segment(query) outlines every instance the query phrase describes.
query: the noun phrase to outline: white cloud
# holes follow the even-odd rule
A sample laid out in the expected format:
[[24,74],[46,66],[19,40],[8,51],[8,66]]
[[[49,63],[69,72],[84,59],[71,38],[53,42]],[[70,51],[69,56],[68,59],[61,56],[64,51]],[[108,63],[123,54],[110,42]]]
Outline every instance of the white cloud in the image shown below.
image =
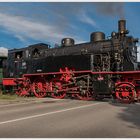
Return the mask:
[[78,40],[75,41],[79,43],[86,41],[82,41],[82,39],[77,36],[70,34],[64,34],[63,31],[60,30],[59,25],[55,26],[56,25],[51,25],[46,23],[46,24],[38,22],[36,22],[30,19],[28,19],[24,17],[20,16],[16,16],[0,13],[0,26],[4,28],[10,33],[11,33],[17,38],[21,41],[23,42],[30,38],[31,39],[38,40],[44,42],[46,41],[54,43],[59,42],[57,43],[61,42],[61,39],[67,37],[71,37]]
[[39,23],[39,22],[32,21],[24,17],[18,16],[13,16],[5,14],[0,13],[0,26],[4,27],[7,30],[13,33],[15,36],[16,37],[23,41],[26,38],[30,38],[38,40],[56,40],[63,39],[61,38],[66,37],[62,34],[63,33],[57,32],[57,28],[54,27],[48,24]]
[[26,41],[26,38],[20,35],[16,34],[15,37],[21,41],[24,42]]
[[100,28],[99,27],[95,21],[96,20],[92,20],[94,19],[90,17],[86,12],[87,11],[82,11],[80,17],[79,15],[79,20],[84,23],[88,24],[96,28]]
[[0,56],[8,56],[8,49],[3,47],[0,47]]

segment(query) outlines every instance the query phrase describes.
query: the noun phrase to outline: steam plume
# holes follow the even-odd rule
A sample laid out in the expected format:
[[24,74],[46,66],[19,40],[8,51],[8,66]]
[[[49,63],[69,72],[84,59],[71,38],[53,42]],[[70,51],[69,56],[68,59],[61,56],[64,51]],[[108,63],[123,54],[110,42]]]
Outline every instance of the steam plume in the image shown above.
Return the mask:
[[102,14],[104,15],[115,16],[119,16],[119,18],[124,19],[125,14],[124,13],[124,3],[122,2],[104,2],[102,3],[95,3],[97,11]]

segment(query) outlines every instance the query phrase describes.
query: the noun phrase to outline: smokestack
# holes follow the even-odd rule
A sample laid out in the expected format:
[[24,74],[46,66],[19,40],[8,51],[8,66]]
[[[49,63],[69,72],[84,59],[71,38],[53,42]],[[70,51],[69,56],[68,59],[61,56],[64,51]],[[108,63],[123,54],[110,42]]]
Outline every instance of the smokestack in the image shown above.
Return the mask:
[[126,31],[126,20],[119,20],[118,23],[118,32],[121,33],[125,33]]

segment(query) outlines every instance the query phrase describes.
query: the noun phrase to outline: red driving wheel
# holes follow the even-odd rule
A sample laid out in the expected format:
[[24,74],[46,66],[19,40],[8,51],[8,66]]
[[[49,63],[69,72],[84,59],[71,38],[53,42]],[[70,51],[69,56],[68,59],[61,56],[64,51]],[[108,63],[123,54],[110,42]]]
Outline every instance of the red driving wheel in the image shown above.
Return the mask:
[[128,83],[121,83],[117,85],[116,88],[116,92],[115,90],[117,99],[124,103],[130,103],[134,101],[135,93],[135,89],[133,85]]
[[58,99],[62,99],[66,96],[66,92],[61,90],[63,89],[62,85],[62,82],[58,80],[54,79],[56,80],[53,80],[52,84],[52,88],[53,94],[52,92],[52,97]]
[[37,80],[36,78],[32,84],[32,91],[36,97],[41,98],[45,97],[47,94],[46,92],[47,88],[47,84],[45,79],[43,78],[37,78]]

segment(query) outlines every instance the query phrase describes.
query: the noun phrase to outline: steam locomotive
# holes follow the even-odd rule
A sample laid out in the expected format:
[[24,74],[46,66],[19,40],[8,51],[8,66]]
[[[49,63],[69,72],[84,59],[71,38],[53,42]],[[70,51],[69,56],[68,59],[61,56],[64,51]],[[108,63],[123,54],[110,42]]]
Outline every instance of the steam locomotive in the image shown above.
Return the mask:
[[33,94],[38,97],[42,97],[49,96],[56,98],[63,98],[66,96],[68,96],[84,100],[90,100],[103,99],[107,97],[112,97],[122,102],[131,102],[140,100],[140,73],[137,60],[137,45],[138,39],[131,36],[127,35],[129,32],[126,28],[126,20],[118,20],[118,32],[112,32],[110,37],[106,38],[104,32],[95,32],[91,33],[90,38],[90,42],[79,44],[75,44],[74,39],[70,38],[65,38],[61,40],[61,45],[56,47],[52,48],[47,44],[39,43],[41,44],[35,44],[25,48],[9,50],[7,61],[3,67],[4,71],[3,86],[14,86],[16,94],[20,95],[20,96]]

